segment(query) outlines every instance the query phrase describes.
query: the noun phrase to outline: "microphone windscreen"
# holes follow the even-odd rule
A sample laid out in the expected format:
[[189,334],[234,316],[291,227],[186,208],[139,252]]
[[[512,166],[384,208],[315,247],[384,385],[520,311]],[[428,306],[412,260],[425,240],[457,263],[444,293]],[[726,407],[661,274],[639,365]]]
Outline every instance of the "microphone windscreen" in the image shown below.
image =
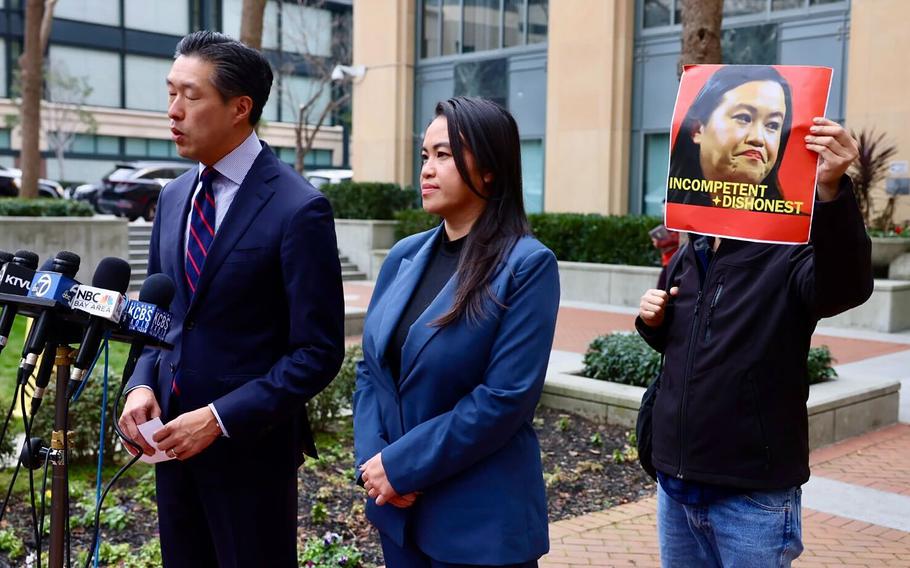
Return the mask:
[[14,256],[13,261],[31,270],[36,270],[38,266],[38,261],[39,259],[37,254],[33,252],[25,250],[18,250]]
[[92,279],[92,286],[98,288],[115,291],[124,294],[128,288],[131,274],[131,270],[128,262],[120,258],[114,257],[106,257],[99,262]]
[[41,265],[38,270],[44,272],[54,272],[54,258],[47,258]]
[[175,294],[175,286],[173,280],[165,274],[161,273],[157,273],[148,277],[143,283],[139,293],[139,301],[153,304],[163,309],[168,309]]
[[68,251],[59,251],[54,259],[52,271],[57,272],[69,278],[75,278],[80,266],[81,260],[78,254]]
[[0,265],[5,264],[11,261],[14,257],[14,255],[6,251],[4,251],[0,250]]

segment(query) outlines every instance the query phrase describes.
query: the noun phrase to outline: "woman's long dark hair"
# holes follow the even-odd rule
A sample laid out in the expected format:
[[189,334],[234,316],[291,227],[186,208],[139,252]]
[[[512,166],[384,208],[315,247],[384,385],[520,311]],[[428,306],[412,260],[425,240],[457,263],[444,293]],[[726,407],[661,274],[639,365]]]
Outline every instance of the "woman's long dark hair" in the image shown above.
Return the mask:
[[[478,321],[485,315],[485,300],[497,301],[489,285],[499,265],[520,238],[531,233],[523,203],[520,144],[517,124],[511,114],[499,105],[489,100],[472,97],[456,97],[436,104],[435,117],[446,117],[449,142],[458,172],[469,189],[487,202],[485,208],[470,230],[456,271],[457,285],[454,303],[451,309],[435,321],[433,325],[446,326],[465,315],[470,323]],[[465,157],[466,150],[473,154],[475,167],[483,176],[491,175],[492,180],[481,188],[475,187]]]
[[[703,87],[690,107],[680,127],[670,158],[670,177],[704,179],[700,163],[700,147],[691,139],[699,124],[707,125],[711,115],[721,102],[725,93],[743,84],[758,81],[772,81],[777,83],[783,88],[786,110],[782,125],[781,140],[776,161],[772,169],[761,183],[767,186],[766,197],[774,199],[782,197],[778,176],[779,170],[790,134],[792,123],[792,100],[790,85],[772,66],[734,65],[723,67],[714,73]],[[707,202],[711,194],[676,190],[669,191],[670,201],[681,202],[692,202],[700,197]],[[671,199],[675,196],[683,199]]]

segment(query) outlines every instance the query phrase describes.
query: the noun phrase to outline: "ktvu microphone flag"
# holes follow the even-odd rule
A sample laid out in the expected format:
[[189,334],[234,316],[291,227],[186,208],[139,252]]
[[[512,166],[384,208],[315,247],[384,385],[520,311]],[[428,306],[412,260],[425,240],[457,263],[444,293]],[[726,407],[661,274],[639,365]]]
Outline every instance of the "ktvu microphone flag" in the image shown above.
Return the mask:
[[684,67],[672,120],[670,156],[666,198],[665,224],[668,229],[760,242],[795,244],[808,242],[814,203],[818,155],[806,148],[804,140],[815,116],[824,116],[832,75],[832,68],[800,66],[722,65],[691,65]]

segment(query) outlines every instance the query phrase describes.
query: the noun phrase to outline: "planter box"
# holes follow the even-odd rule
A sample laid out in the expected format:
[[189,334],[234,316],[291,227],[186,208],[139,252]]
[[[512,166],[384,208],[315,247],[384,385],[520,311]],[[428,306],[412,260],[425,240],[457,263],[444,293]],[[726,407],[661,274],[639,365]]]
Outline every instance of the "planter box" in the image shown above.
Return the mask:
[[21,249],[33,251],[39,256],[39,265],[63,250],[72,251],[80,256],[81,263],[77,278],[80,282],[90,283],[96,267],[103,257],[114,256],[126,260],[129,256],[127,219],[110,216],[80,217],[5,217],[0,217],[0,249],[12,252]]
[[367,220],[335,219],[335,226],[337,241],[337,246],[342,256],[347,256],[352,263],[356,264],[359,270],[365,273],[368,279],[373,280],[378,276],[378,267],[374,272],[372,252],[375,249],[389,249],[395,243],[394,231],[398,221]]
[[[813,449],[893,424],[897,422],[900,384],[897,380],[871,377],[858,377],[847,374],[835,379],[811,386],[807,405],[809,416],[809,445]],[[541,402],[545,406],[577,414],[593,420],[634,428],[641,399],[646,389],[557,372],[547,376]]]
[[872,245],[872,260],[873,270],[877,273],[881,272],[883,274],[887,273],[889,265],[902,254],[910,251],[910,238],[898,237],[871,237]]
[[559,261],[561,300],[597,303],[628,307],[638,307],[643,293],[648,289],[655,287],[660,273],[660,268],[636,266]]
[[820,325],[858,328],[889,333],[910,329],[910,281],[875,279],[872,297],[862,305],[832,318],[820,320]]

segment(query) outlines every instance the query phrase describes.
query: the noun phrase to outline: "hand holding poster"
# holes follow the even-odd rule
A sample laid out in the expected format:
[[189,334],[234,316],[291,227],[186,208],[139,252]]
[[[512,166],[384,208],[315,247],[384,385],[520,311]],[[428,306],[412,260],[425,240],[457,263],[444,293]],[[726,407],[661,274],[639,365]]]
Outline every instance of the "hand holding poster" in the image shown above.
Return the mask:
[[684,67],[674,112],[671,136],[672,140],[666,202],[666,225],[668,229],[739,239],[777,243],[808,243],[814,202],[818,155],[806,148],[803,142],[815,117],[824,115],[832,73],[830,68],[797,66],[696,65]]

